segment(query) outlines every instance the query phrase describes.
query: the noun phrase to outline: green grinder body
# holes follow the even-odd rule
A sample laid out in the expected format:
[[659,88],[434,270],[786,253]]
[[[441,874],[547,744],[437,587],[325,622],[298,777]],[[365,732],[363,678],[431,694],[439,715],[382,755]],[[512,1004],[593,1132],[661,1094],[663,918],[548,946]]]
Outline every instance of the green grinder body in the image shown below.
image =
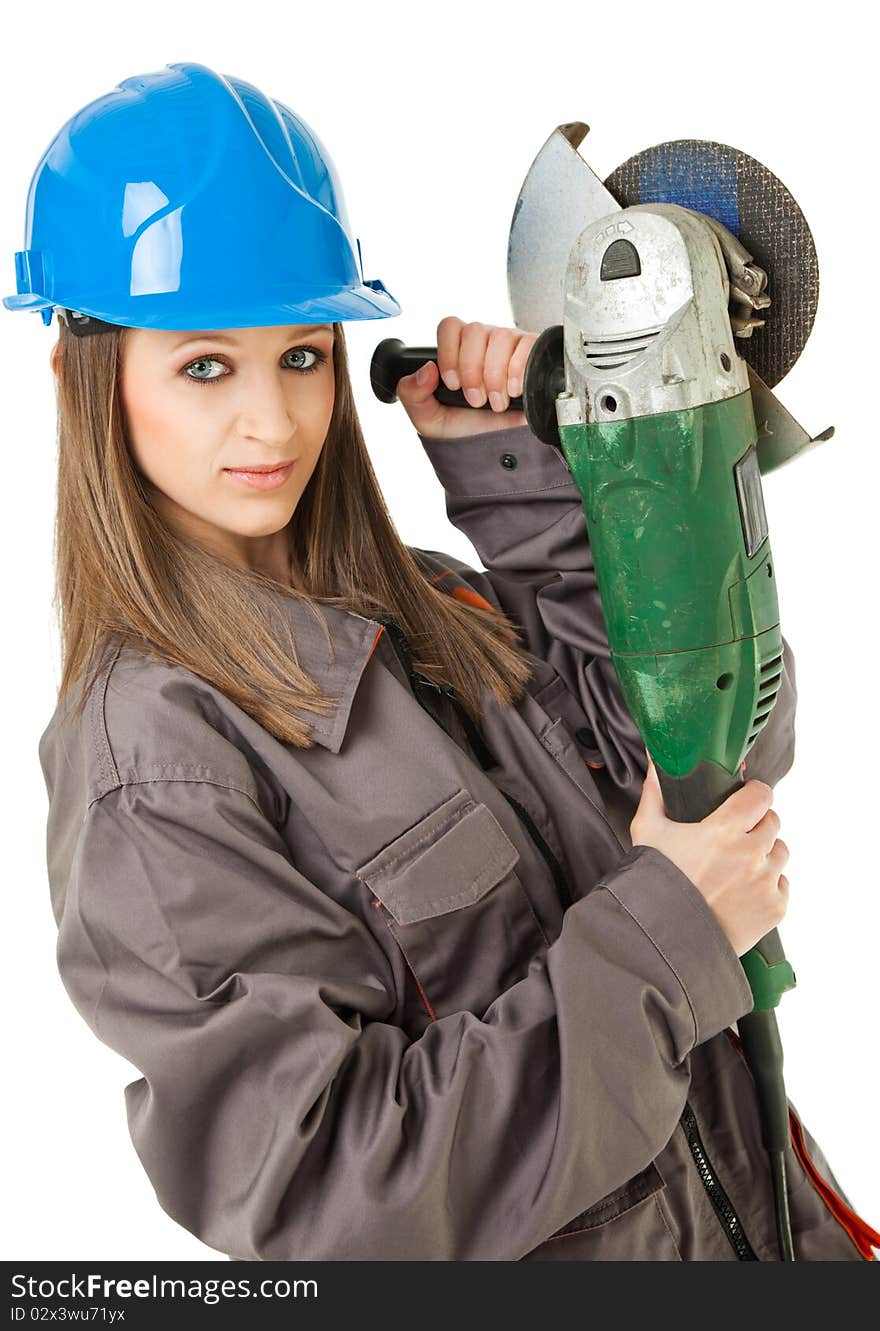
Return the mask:
[[[560,444],[570,472],[581,495],[610,650],[623,695],[659,773],[667,815],[679,821],[700,821],[742,784],[742,763],[769,718],[781,683],[783,650],[777,592],[756,452],[757,433],[750,391],[678,412],[559,426]],[[773,933],[742,960],[759,1008],[773,1007],[795,978]]]

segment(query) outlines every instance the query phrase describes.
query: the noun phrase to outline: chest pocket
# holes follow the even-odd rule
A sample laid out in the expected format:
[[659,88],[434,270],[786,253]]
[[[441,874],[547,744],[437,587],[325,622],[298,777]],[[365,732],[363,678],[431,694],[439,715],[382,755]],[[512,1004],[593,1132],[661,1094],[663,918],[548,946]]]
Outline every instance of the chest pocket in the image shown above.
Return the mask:
[[404,1007],[405,1025],[422,1030],[432,1019],[465,1009],[481,1016],[498,996],[527,973],[531,959],[548,945],[516,869],[520,854],[490,809],[461,789],[355,871],[379,902],[385,922],[401,949],[414,980],[414,993]]

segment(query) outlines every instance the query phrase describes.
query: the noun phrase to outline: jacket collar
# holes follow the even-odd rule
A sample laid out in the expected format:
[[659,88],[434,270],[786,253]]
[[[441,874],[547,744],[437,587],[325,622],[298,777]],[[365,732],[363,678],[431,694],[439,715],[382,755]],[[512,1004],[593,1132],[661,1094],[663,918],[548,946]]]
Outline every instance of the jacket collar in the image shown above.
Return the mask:
[[[334,753],[338,753],[345,734],[354,697],[362,674],[384,630],[380,622],[338,607],[305,601],[278,593],[275,598],[280,613],[292,627],[298,660],[302,668],[336,703],[335,709],[327,718],[313,712],[299,712],[300,718],[308,723],[315,741]],[[326,631],[319,616],[326,622]]]
[[[408,674],[411,669],[407,646],[400,629],[392,619],[387,633],[382,622],[340,608],[289,597],[276,593],[280,613],[292,624],[298,658],[303,668],[337,703],[335,711],[327,718],[314,713],[301,713],[301,718],[309,724],[315,741],[337,754],[345,735],[354,696],[364,669],[384,634],[389,667]],[[428,581],[454,597],[489,610],[497,609],[472,587],[459,571],[450,567],[444,553],[408,547]],[[326,636],[317,614],[324,616],[328,631]],[[332,650],[327,648],[329,635]]]

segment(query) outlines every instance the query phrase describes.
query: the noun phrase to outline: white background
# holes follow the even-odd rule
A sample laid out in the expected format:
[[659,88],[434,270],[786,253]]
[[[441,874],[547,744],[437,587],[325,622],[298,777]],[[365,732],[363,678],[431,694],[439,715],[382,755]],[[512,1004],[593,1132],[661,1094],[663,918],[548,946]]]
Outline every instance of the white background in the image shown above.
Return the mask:
[[[250,81],[306,118],[337,164],[367,278],[380,277],[404,309],[399,318],[346,325],[358,404],[374,464],[403,541],[480,562],[472,546],[446,519],[443,492],[401,407],[378,404],[367,381],[370,354],[382,336],[431,345],[443,315],[507,325],[506,244],[514,198],[534,156],[556,124],[580,118],[592,127],[580,150],[601,178],[635,152],[668,139],[699,138],[729,143],[763,161],[792,190],[812,229],[820,260],[822,296],[811,341],[776,393],[813,434],[834,423],[835,439],[764,479],[785,634],[795,652],[799,694],[797,757],[774,799],[790,854],[791,902],[782,933],[799,982],[779,1008],[789,1093],[861,1215],[880,1227],[875,971],[880,917],[876,847],[878,715],[875,551],[880,473],[876,453],[875,49],[855,4],[838,3],[819,30],[798,5],[543,3],[535,7],[451,2],[368,5],[173,4],[152,0],[146,8],[94,3],[10,9],[4,20],[7,56],[0,91],[4,178],[0,231],[0,296],[15,293],[14,252],[24,247],[24,207],[29,180],[44,149],[71,114],[127,77],[189,60]],[[3,1258],[25,1259],[224,1259],[162,1213],[128,1138],[122,1088],[139,1072],[97,1040],[70,1004],[57,973],[44,853],[46,795],[37,755],[37,740],[52,714],[59,671],[51,567],[55,472],[55,401],[48,359],[58,325],[0,308],[4,416],[4,695],[6,699],[3,963],[5,1039]]]

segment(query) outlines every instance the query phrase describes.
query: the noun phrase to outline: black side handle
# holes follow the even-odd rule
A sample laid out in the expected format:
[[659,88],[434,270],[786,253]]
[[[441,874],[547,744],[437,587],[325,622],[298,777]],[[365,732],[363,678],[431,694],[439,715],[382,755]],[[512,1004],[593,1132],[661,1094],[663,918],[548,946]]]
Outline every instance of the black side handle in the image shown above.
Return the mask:
[[[437,362],[437,346],[416,347],[407,346],[398,338],[387,338],[378,344],[373,354],[370,367],[370,380],[373,391],[380,401],[390,403],[396,400],[396,390],[399,379],[414,372],[427,361]],[[459,406],[473,409],[461,390],[450,390],[441,379],[433,395],[442,404],[448,406]],[[508,411],[524,411],[522,395],[510,399]],[[479,410],[492,410],[488,399]]]

